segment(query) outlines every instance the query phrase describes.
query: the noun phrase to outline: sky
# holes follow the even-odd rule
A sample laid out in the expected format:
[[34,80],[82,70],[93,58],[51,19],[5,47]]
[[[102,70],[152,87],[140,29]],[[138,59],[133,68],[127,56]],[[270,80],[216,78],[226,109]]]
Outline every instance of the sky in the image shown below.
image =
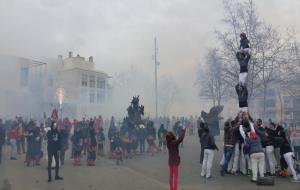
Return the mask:
[[[195,83],[198,65],[203,61],[207,48],[215,46],[214,29],[222,29],[221,21],[223,14],[222,0],[0,0],[0,21],[1,25],[0,34],[0,53],[38,59],[42,57],[56,57],[60,54],[66,57],[69,50],[86,57],[93,55],[98,69],[106,72],[112,76],[133,66],[151,78],[154,71],[153,55],[154,45],[153,39],[156,35],[158,40],[159,58],[160,64],[158,77],[167,76],[174,78],[178,86],[178,98],[172,112],[176,114],[199,114],[202,109],[207,109],[209,105],[203,104],[204,100],[198,97]],[[280,30],[290,26],[300,30],[300,10],[300,0],[255,0],[260,17]]]

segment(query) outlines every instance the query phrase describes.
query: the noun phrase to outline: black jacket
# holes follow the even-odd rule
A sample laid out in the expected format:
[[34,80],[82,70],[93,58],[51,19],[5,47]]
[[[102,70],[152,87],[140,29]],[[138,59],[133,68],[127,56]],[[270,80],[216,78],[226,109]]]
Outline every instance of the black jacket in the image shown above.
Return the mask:
[[48,153],[50,151],[54,152],[60,150],[61,146],[61,139],[60,135],[57,130],[53,130],[53,129],[47,132],[48,145],[47,146]]
[[5,135],[6,137],[5,133],[5,130],[3,126],[0,126],[0,146],[4,145],[5,141]]
[[260,137],[262,146],[264,148],[266,147],[266,143],[267,139],[266,132],[265,128],[261,127],[255,127],[255,131],[258,136]]
[[250,59],[251,56],[249,54],[245,54],[245,57],[243,59],[239,57],[239,53],[237,53],[236,56],[240,66],[240,73],[247,73],[248,71],[248,63]]
[[250,48],[249,44],[249,40],[246,38],[244,38],[240,40],[240,49]]
[[202,141],[201,144],[204,148],[205,149],[209,149],[213,150],[218,149],[218,148],[215,143],[214,137],[211,134],[207,133],[204,132],[202,136],[201,141]]
[[239,102],[247,102],[248,96],[248,94],[247,87],[242,85],[237,84],[235,87],[237,95],[238,95]]

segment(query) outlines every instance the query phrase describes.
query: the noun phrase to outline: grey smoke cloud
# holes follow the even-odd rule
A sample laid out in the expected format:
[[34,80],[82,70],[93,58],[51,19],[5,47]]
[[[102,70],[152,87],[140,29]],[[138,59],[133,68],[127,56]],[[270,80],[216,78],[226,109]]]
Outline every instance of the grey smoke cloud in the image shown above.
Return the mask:
[[[153,72],[153,37],[158,36],[160,66],[159,71],[159,76],[166,75],[172,76],[178,84],[178,88],[181,93],[177,108],[174,108],[174,113],[183,114],[187,110],[191,113],[196,114],[200,112],[202,101],[197,98],[197,93],[194,86],[197,64],[203,60],[206,48],[214,45],[214,28],[221,28],[220,22],[223,13],[222,6],[222,1],[218,0],[137,0],[0,0],[0,21],[1,25],[0,36],[0,53],[39,59],[41,57],[55,57],[59,54],[66,56],[69,49],[86,57],[93,55],[97,64],[97,68],[105,71],[112,75],[127,69],[132,65],[136,65],[151,77]],[[300,5],[300,0],[265,0],[263,1],[256,1],[260,15],[265,20],[276,26],[294,26],[297,30],[300,26],[297,20],[300,16],[298,9]]]

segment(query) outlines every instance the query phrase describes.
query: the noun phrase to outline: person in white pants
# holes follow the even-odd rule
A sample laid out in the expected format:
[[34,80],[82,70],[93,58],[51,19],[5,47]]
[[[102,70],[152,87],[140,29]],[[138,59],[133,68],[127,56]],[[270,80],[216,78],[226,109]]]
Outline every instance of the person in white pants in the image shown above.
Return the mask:
[[[241,146],[241,153],[240,164],[240,168],[241,172],[245,175],[247,174],[247,169],[248,167],[248,171],[251,167],[251,163],[250,158],[248,154],[244,154],[244,142]],[[240,133],[244,140],[245,141],[248,134],[246,134],[246,132],[248,133],[255,132],[255,130],[252,122],[246,120],[242,122],[245,124],[248,122],[249,126],[248,130],[243,127],[245,126],[241,124],[239,128]]]
[[239,170],[239,166],[240,152],[240,146],[239,142],[236,142],[234,149],[233,161],[232,168],[231,172],[234,174]]
[[259,137],[255,132],[251,131],[249,137],[250,135],[250,138],[246,137],[246,141],[250,146],[250,154],[252,173],[252,180],[250,181],[256,182],[258,177],[257,174],[258,172],[260,176],[260,177],[264,177],[264,173],[265,157],[262,146],[261,141],[261,140]]
[[204,148],[204,157],[202,167],[201,175],[202,177],[206,177],[208,179],[212,178],[211,171],[212,166],[213,162],[214,155],[214,151],[215,149],[219,150],[218,149],[215,143],[214,138],[210,133],[209,130],[209,128],[205,127],[204,130],[204,132],[202,136],[202,141]]
[[279,126],[278,127],[278,134],[283,140],[283,141],[280,145],[280,153],[283,157],[287,164],[289,169],[292,173],[293,177],[293,181],[291,182],[296,182],[298,183],[300,179],[298,177],[296,171],[294,167],[294,155],[292,151],[291,147],[285,134],[283,127]]
[[9,142],[10,142],[10,159],[12,160],[16,160],[16,153],[17,155],[16,146],[16,139],[12,138],[11,138]]
[[267,145],[266,148],[266,160],[268,164],[269,171],[271,176],[274,176],[276,171],[275,170],[276,166],[275,162],[276,163],[274,152],[274,146],[272,145]]
[[211,172],[212,165],[214,156],[214,150],[210,149],[205,149],[204,152],[204,156],[202,168],[201,175],[203,177],[210,178],[212,177]]
[[274,137],[278,137],[277,136],[275,129],[275,124],[272,123],[269,125],[270,126],[265,128],[267,136],[266,141],[266,158],[268,166],[269,171],[271,176],[275,176],[276,170],[276,163],[277,163],[275,158],[274,147]]

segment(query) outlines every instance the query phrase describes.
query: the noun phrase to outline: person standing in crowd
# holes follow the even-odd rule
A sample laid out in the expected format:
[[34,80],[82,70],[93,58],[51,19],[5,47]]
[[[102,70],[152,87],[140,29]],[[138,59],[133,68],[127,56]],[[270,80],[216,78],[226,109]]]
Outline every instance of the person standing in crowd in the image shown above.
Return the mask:
[[58,131],[56,122],[52,122],[51,127],[51,129],[47,132],[48,146],[47,144],[48,158],[48,182],[51,182],[52,180],[51,170],[52,162],[52,158],[54,157],[56,165],[55,168],[55,180],[63,180],[63,178],[59,176],[59,151],[61,148],[60,135]]
[[120,136],[120,132],[116,132],[114,136],[113,137],[113,146],[112,144],[114,154],[116,159],[116,164],[119,165],[121,161],[122,163],[123,161],[123,153],[122,144]]
[[161,124],[160,128],[159,128],[157,136],[158,136],[159,144],[159,148],[165,152],[166,150],[166,138],[167,130],[165,129],[163,124]]
[[74,152],[73,159],[74,157],[73,164],[75,166],[80,166],[81,164],[81,154],[82,150],[83,142],[82,136],[80,130],[80,126],[77,125],[75,128],[74,133],[71,139],[72,143],[72,148]]
[[276,169],[276,162],[274,150],[275,141],[273,140],[275,139],[277,135],[275,129],[275,124],[271,122],[269,126],[265,128],[266,134],[266,153],[267,163],[269,167],[268,167],[270,171],[270,176],[274,176],[276,175],[275,171],[276,173],[275,167]]
[[130,159],[132,158],[131,153],[131,146],[132,140],[129,135],[129,133],[130,132],[126,131],[123,136],[122,139],[123,148],[123,152],[125,159],[130,158]]
[[33,159],[34,165],[40,166],[38,165],[40,165],[40,161],[42,154],[41,146],[42,142],[42,137],[40,128],[37,126],[35,122],[34,121],[33,128],[33,139],[34,141],[32,149],[33,149]]
[[156,137],[156,130],[154,126],[154,122],[153,121],[149,121],[147,125],[147,138],[148,148],[147,152],[151,153],[151,155],[155,155],[153,154],[158,151],[158,148],[155,143]]
[[10,149],[11,147],[10,152],[10,160],[17,160],[16,155],[16,147],[17,131],[17,126],[15,122],[14,122],[10,130],[9,131],[9,135]]
[[61,144],[60,155],[59,153],[60,157],[61,165],[64,165],[65,157],[65,153],[68,149],[68,134],[67,129],[66,127],[68,126],[62,125],[60,129],[59,130],[60,138],[61,138],[60,142]]
[[98,151],[97,149],[98,153],[97,151],[98,156],[103,156],[105,155],[104,152],[105,136],[103,130],[102,126],[100,129],[99,127],[99,132],[97,134],[97,147]]
[[2,148],[5,143],[6,132],[5,131],[4,126],[2,122],[2,119],[0,119],[0,165],[2,162]]
[[202,136],[204,132],[205,124],[201,119],[199,116],[198,123],[198,135],[201,148],[200,153],[200,164],[204,163],[203,162],[204,154],[204,147],[202,143]]
[[84,117],[83,120],[81,123],[82,127],[81,125],[81,130],[83,141],[83,155],[86,155],[88,146],[88,137],[89,133],[88,122]]
[[108,137],[110,144],[110,152],[112,153],[114,150],[112,144],[113,146],[113,138],[115,135],[117,131],[117,129],[114,123],[114,120],[112,116],[112,120],[111,120],[108,132]]
[[168,165],[169,163],[169,180],[170,190],[177,190],[178,188],[179,167],[180,163],[179,148],[180,143],[182,142],[185,136],[186,129],[183,129],[178,139],[177,139],[175,134],[172,132],[168,132],[166,136],[167,146],[169,154]]
[[21,122],[18,123],[17,132],[17,141],[16,139],[17,147],[17,152],[20,156],[20,154],[24,154],[25,152],[25,133],[23,125],[23,123]]
[[259,173],[260,177],[264,177],[265,157],[261,142],[261,139],[256,134],[254,131],[251,131],[249,137],[246,137],[246,143],[248,143],[250,147],[250,151],[249,151],[251,163],[252,171],[252,182],[257,182],[257,173]]
[[204,157],[202,167],[201,176],[206,178],[207,179],[212,179],[211,170],[213,162],[214,154],[214,150],[218,150],[218,148],[215,143],[214,136],[211,135],[208,127],[204,127],[204,132],[202,136],[202,143],[204,147]]
[[145,126],[142,124],[139,125],[138,134],[138,138],[140,150],[140,152],[142,155],[145,151],[145,141],[147,136],[147,132]]
[[96,155],[97,147],[96,133],[94,127],[93,129],[93,125],[90,125],[89,130],[88,148],[87,165],[88,166],[95,166]]
[[280,149],[280,154],[283,158],[285,161],[288,167],[288,168],[292,173],[293,178],[292,182],[294,182],[298,183],[300,179],[298,178],[297,173],[294,167],[294,154],[292,150],[286,135],[282,126],[278,126],[277,129],[277,133],[280,138],[281,138],[281,142],[279,143]]
[[235,145],[236,139],[235,135],[238,128],[238,127],[234,121],[229,120],[225,122],[224,133],[224,162],[221,166],[221,176],[224,176],[227,171],[228,165],[234,151],[234,147]]
[[252,122],[252,120],[248,113],[244,112],[241,113],[241,118],[239,126],[239,130],[242,137],[241,156],[240,160],[241,164],[241,172],[245,175],[250,175],[251,173],[251,163],[249,153],[249,148],[248,144],[245,143],[245,139],[248,137],[250,132],[255,132],[254,126]]

